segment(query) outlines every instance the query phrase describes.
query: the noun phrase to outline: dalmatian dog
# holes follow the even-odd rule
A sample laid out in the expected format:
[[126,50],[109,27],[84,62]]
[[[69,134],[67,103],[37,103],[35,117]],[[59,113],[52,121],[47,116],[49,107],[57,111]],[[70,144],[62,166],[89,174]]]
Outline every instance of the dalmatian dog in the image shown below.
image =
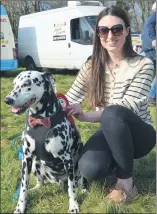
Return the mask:
[[77,200],[77,187],[82,184],[83,186],[83,179],[78,169],[76,159],[82,146],[78,132],[74,126],[69,120],[67,114],[63,109],[61,103],[56,95],[55,86],[55,81],[50,74],[36,71],[23,71],[13,80],[13,89],[5,98],[5,103],[11,107],[13,113],[18,114],[26,113],[25,125],[23,133],[23,151],[24,153],[22,163],[22,185],[20,192],[18,203],[15,209],[14,213],[24,213],[27,202],[28,187],[31,170],[36,177],[37,183],[33,190],[48,182],[53,183],[64,184],[66,180],[68,184],[69,206],[69,213],[79,213],[79,206]]

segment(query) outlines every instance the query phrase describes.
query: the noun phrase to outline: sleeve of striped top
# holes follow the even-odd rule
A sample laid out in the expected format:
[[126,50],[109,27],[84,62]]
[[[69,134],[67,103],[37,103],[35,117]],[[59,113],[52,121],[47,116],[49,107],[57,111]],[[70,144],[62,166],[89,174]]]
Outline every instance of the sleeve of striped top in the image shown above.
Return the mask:
[[132,82],[126,91],[122,99],[114,104],[117,104],[122,105],[130,109],[136,113],[137,114],[141,111],[145,109],[146,109],[148,102],[148,98],[153,78],[154,66],[152,62],[153,61],[147,60],[148,61],[144,64],[140,70],[135,76],[132,81]]
[[88,61],[84,63],[81,68],[77,76],[68,92],[65,94],[67,95],[65,95],[70,103],[70,104],[75,103],[82,103],[85,97],[86,92],[87,90],[86,85],[87,75],[90,67],[90,63]]

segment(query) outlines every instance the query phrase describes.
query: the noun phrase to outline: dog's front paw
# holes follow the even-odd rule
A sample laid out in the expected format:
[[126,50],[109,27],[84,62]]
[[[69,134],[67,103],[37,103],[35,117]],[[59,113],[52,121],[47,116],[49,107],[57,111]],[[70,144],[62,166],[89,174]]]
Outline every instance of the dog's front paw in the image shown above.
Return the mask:
[[79,206],[77,201],[75,200],[70,200],[69,211],[69,213],[79,213]]
[[14,214],[17,214],[22,213],[20,214],[24,213],[25,208],[23,208],[25,207],[21,204],[22,205],[18,204],[15,209],[14,212]]
[[23,213],[25,212],[22,212],[17,206],[16,208],[13,213],[14,214],[18,214]]

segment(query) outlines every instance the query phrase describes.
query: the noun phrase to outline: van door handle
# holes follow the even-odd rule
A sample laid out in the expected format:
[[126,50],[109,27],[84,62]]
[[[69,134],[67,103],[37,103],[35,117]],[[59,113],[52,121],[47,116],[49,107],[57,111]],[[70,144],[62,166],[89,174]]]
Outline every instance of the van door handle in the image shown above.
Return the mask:
[[70,42],[69,44],[68,42],[68,48],[72,47],[71,46]]

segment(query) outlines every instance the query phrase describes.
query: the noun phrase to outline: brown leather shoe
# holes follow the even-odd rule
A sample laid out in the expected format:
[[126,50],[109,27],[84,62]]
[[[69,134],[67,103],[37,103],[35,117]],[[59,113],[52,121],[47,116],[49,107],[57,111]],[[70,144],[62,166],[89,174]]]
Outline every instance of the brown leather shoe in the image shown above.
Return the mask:
[[118,203],[125,203],[133,201],[135,198],[136,196],[137,198],[138,192],[136,187],[135,184],[130,192],[129,192],[125,190],[123,185],[118,183],[117,182],[113,188],[110,188],[110,192],[107,197],[107,198],[109,202]]

